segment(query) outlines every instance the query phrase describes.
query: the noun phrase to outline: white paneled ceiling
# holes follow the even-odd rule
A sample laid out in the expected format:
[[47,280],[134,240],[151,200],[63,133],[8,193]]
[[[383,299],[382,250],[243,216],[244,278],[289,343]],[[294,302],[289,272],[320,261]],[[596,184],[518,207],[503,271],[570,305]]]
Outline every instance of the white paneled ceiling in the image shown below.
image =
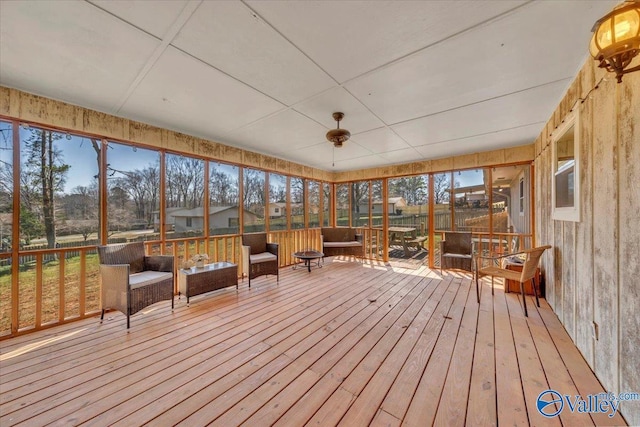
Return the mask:
[[[6,86],[327,170],[344,171],[483,151],[533,143],[586,58],[592,23],[615,6],[616,1],[346,1],[242,1],[160,0],[118,1],[95,0],[89,1],[0,1],[0,85]],[[323,136],[336,125],[331,116],[335,110],[346,113],[341,125],[353,134],[343,148],[335,149]]]

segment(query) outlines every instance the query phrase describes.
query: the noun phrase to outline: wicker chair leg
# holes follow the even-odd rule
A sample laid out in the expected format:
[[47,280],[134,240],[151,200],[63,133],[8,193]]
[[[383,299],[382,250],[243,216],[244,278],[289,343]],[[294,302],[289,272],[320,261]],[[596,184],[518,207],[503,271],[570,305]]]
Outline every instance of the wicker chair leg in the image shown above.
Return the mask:
[[524,285],[521,281],[520,284],[521,292],[523,303],[525,317],[528,317],[528,314],[526,302],[526,298],[524,289]]
[[539,308],[540,306],[538,294],[537,288],[535,283],[535,279],[532,278],[531,280],[536,300],[536,303]]
[[479,276],[476,271],[476,276],[475,278],[476,284],[477,302],[480,303],[480,299],[479,282]]
[[105,309],[103,308],[101,312],[100,323],[102,323],[104,318]]
[[130,315],[131,314],[127,313],[127,329],[131,328],[130,327]]

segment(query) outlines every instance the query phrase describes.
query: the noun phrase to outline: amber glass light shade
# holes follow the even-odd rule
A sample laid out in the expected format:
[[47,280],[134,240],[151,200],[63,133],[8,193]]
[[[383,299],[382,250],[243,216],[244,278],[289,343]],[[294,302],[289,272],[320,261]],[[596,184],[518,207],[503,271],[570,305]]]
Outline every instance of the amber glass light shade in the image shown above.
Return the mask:
[[593,58],[600,62],[599,67],[615,73],[618,81],[621,82],[623,75],[629,72],[638,70],[640,67],[626,68],[640,52],[640,2],[635,1],[625,3],[597,21],[594,25],[592,38],[590,44],[590,52]]

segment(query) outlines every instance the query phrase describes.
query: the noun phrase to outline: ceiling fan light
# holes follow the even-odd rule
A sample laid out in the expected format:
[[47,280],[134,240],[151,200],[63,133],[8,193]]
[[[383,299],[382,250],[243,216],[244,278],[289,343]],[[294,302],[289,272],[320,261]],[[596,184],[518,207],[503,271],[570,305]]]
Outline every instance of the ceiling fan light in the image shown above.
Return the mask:
[[327,132],[326,136],[327,140],[333,143],[334,147],[338,148],[342,147],[344,142],[345,142],[349,139],[351,135],[348,130],[339,128],[340,121],[344,116],[344,114],[340,112],[334,112],[333,117],[337,123],[337,128],[331,130]]
[[327,140],[334,143],[334,145],[339,142],[340,146],[349,139],[351,135],[349,131],[345,129],[341,129],[333,129],[327,132],[326,136]]

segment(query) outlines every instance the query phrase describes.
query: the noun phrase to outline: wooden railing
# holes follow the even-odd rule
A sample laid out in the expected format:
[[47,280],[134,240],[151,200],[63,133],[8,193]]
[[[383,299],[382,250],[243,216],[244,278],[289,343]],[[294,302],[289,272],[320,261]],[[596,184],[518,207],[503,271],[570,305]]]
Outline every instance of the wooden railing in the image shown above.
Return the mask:
[[[95,245],[19,251],[18,259],[18,276],[13,278],[11,253],[0,253],[0,339],[95,315],[101,310],[100,295],[99,262]],[[209,255],[209,262],[227,261],[238,264],[238,276],[241,277],[242,268],[241,235],[216,235],[218,236],[188,238],[163,241],[144,241],[146,254],[162,254],[173,255],[175,260],[174,271],[182,267],[185,260],[189,260],[194,254],[205,253]],[[280,267],[293,264],[293,252],[309,248],[320,249],[320,229],[302,229],[298,230],[270,232],[268,237],[270,242],[280,243]]]
[[[17,278],[13,274],[11,253],[0,253],[0,339],[99,314],[100,306],[99,264],[96,246],[75,247],[19,251],[18,258],[19,264]],[[175,272],[183,266],[183,262],[198,253],[207,253],[211,262],[228,261],[238,264],[238,277],[242,271],[241,235],[222,235],[206,237],[144,242],[147,254],[169,254],[175,257]],[[280,244],[280,267],[294,264],[293,252],[306,249],[321,249],[320,228],[268,232],[268,241]],[[511,233],[491,233],[479,232],[473,234],[476,241],[476,250],[480,253],[494,253],[498,247],[509,248],[513,237],[518,237],[519,248],[531,247],[531,235]],[[359,228],[358,232],[364,235],[365,257],[382,262],[385,258],[384,229]],[[445,231],[435,231],[436,242],[440,240]]]

